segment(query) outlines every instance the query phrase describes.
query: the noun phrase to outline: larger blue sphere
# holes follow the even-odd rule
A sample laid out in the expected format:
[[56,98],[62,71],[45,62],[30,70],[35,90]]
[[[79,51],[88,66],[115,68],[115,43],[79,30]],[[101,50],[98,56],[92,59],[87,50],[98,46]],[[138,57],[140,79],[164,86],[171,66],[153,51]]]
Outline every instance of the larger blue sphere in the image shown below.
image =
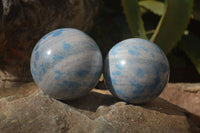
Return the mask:
[[151,42],[147,40],[135,38],[131,38],[133,39],[128,39],[118,43],[110,50],[105,60],[104,69],[104,76],[106,85],[113,95],[122,100],[126,101],[130,103],[139,104],[148,102],[152,100],[158,96],[162,91],[165,87],[168,81],[169,77],[169,66],[167,58],[163,52],[158,46]]
[[33,51],[31,57],[31,71],[33,78],[36,83],[42,90],[46,94],[54,98],[62,100],[74,99],[86,94],[96,85],[101,74],[102,66],[102,56],[100,51],[96,43],[93,39],[83,32],[79,30],[70,28],[61,28],[63,29],[58,29],[49,33],[40,39]]

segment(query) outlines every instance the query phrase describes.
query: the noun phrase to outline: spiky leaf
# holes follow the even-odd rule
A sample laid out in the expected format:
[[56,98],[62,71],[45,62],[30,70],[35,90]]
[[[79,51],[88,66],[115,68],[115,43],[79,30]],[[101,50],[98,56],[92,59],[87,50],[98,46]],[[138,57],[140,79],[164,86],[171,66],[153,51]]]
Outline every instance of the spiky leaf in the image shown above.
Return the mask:
[[137,37],[147,39],[146,34],[145,36],[145,31],[143,22],[140,14],[140,10],[138,5],[137,0],[122,0],[122,4],[126,18],[130,29],[132,33],[133,37]]
[[144,1],[140,1],[138,2],[140,6],[148,10],[149,10],[155,14],[161,16],[164,12],[164,3],[159,1],[151,0],[142,0]]
[[155,32],[152,37],[151,40],[152,41],[161,47],[165,53],[168,53],[176,44],[180,39],[183,33],[189,22],[192,11],[193,4],[193,0],[166,0],[165,3],[165,11],[163,15],[160,20]]

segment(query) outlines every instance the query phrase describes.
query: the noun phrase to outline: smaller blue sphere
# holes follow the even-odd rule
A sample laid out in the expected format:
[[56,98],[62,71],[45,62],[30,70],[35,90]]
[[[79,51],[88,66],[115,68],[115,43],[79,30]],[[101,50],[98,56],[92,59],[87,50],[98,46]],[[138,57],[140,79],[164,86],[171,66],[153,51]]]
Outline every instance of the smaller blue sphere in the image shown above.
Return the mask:
[[158,96],[162,92],[166,85],[168,81],[169,77],[169,64],[167,59],[164,53],[158,46],[151,42],[147,40],[137,38],[133,38],[122,41],[117,44],[111,49],[106,57],[104,64],[104,77],[106,85],[113,95],[120,99],[130,103],[136,104],[140,104],[149,102]]
[[37,85],[41,88],[44,93],[54,98],[61,100],[68,100],[77,98],[82,96],[88,93],[97,83],[101,74],[102,66],[102,56],[99,48],[96,43],[93,39],[83,32],[79,30],[71,28],[61,28],[63,29],[58,29],[51,32],[46,35],[40,39],[33,50],[31,57],[31,62],[30,64],[32,76]]

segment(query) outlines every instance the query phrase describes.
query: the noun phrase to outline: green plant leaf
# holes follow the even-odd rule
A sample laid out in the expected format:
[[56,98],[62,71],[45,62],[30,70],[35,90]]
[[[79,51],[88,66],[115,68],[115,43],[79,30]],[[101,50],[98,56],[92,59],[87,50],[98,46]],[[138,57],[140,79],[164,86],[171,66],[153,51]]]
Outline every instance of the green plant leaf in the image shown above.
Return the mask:
[[103,72],[100,77],[99,81],[102,82],[104,79]]
[[189,22],[191,16],[193,4],[193,0],[166,0],[165,3],[165,11],[163,15],[160,20],[155,32],[151,38],[151,41],[155,43],[159,46],[160,46],[162,50],[166,53],[170,52],[170,51],[177,43],[181,38],[182,35]]
[[148,10],[149,10],[155,14],[161,16],[164,12],[164,3],[159,1],[151,0],[146,1],[148,0],[142,0],[144,1],[140,1],[138,2],[140,6]]
[[199,37],[192,33],[188,34],[190,35],[184,36],[183,35],[182,41],[180,43],[179,47],[185,52],[192,62],[196,68],[199,74],[200,74],[200,41]]
[[133,37],[137,37],[147,39],[145,32],[144,26],[140,13],[139,4],[138,6],[137,0],[122,0],[122,4],[126,18],[130,29],[133,36]]

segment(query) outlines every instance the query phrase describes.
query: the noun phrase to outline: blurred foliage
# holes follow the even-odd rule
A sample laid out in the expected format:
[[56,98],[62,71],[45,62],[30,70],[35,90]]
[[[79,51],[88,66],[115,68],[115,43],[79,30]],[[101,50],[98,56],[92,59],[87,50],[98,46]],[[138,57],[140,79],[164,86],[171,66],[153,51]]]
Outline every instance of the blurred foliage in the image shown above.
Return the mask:
[[[104,58],[110,49],[110,48],[120,41],[129,38],[133,37],[148,38],[155,43],[160,46],[167,55],[170,63],[171,67],[177,66],[188,67],[192,62],[200,74],[200,21],[200,0],[135,0],[102,0],[102,2],[99,15],[96,19],[94,28],[90,34],[97,42],[99,46],[102,51]],[[189,26],[187,27],[188,22]]]
[[[192,4],[193,0],[182,0],[178,1],[178,0],[174,1],[172,0],[171,1],[175,2],[170,8],[170,5],[166,3],[170,1],[170,0],[160,0],[162,1],[154,0],[141,0],[137,3],[141,6],[140,7],[145,9],[146,11],[141,13],[145,14],[148,11],[163,17],[167,15],[165,14],[167,10],[172,9],[171,14],[178,14],[172,19],[169,15],[166,20],[167,22],[170,21],[175,24],[165,29],[168,33],[167,35],[166,32],[163,38],[167,39],[164,41],[166,42],[157,42],[153,39],[151,37],[151,41],[153,41],[161,47],[166,53],[168,48],[170,53],[171,52],[173,47],[177,47],[184,51],[191,61],[195,66],[199,74],[200,74],[200,40],[198,35],[196,35],[192,29],[188,29],[184,31],[185,28],[188,21],[189,20],[194,21],[198,21],[198,26],[200,23],[200,1],[198,0],[194,0],[194,5]],[[184,65],[184,60],[173,55],[173,59],[171,56],[170,61],[170,63],[178,65],[180,65],[180,64]],[[178,36],[179,33],[180,38],[182,36],[181,41],[177,43],[178,42],[168,36],[171,35],[175,38],[174,31],[175,33],[176,31]],[[179,27],[185,23],[185,27],[184,25],[181,33],[180,29],[177,33],[177,30],[178,29],[176,25],[180,26]],[[167,4],[168,9],[164,9],[164,3],[165,5]],[[154,35],[156,35],[157,30],[156,32],[154,29]],[[171,41],[171,45],[173,43],[170,48],[170,44],[169,41]],[[192,6],[193,8],[193,12],[191,12]],[[158,30],[159,29],[161,27],[157,27]],[[184,32],[184,36],[183,37],[182,35]],[[162,44],[163,45],[165,46],[163,48]],[[177,5],[175,4],[177,1]],[[185,20],[183,19],[185,16]],[[171,30],[170,32],[170,28],[171,27]],[[165,23],[164,26],[166,26]],[[160,37],[157,38],[160,39]],[[174,34],[169,34],[172,33]]]
[[[188,27],[185,26],[185,29],[179,34],[180,36],[172,46],[170,46],[167,56],[171,67],[170,80],[172,82],[200,82],[200,74],[198,76],[198,72],[200,73],[200,67],[199,69],[200,59],[200,17],[200,0],[194,0],[193,11],[190,17],[190,21]],[[110,49],[117,43],[123,40],[128,38],[132,38],[135,34],[131,33],[131,28],[129,28],[128,21],[126,18],[125,13],[123,6],[122,0],[102,0],[100,8],[100,12],[95,20],[95,24],[92,30],[89,34],[95,39],[101,50],[104,58]],[[146,37],[150,39],[156,31],[156,27],[158,26],[160,19],[161,21],[162,16],[165,12],[165,0],[138,0],[139,10],[141,18],[141,22],[143,23],[144,28]],[[172,7],[176,9],[171,13],[177,12],[177,7]],[[176,30],[176,26],[172,28],[172,32]],[[159,2],[156,5],[153,1]],[[150,3],[152,4],[146,4],[145,1]],[[165,41],[166,45],[167,45],[168,40]],[[183,26],[182,22],[179,23]]]
[[148,12],[148,10],[152,12],[157,15],[161,16],[164,12],[164,2],[152,0],[141,0],[143,1],[138,1],[138,3],[140,7],[140,9],[142,13],[143,14],[147,12]]
[[[152,12],[156,14],[162,14],[161,18],[150,40],[155,43],[162,48],[165,53],[166,53],[170,52],[180,39],[190,19],[193,5],[193,1],[191,0],[167,0],[164,2],[159,1],[155,0],[142,0],[138,2],[142,5],[142,7],[147,9]],[[137,0],[122,0],[124,10],[127,20],[129,27],[134,27],[134,25],[140,25],[144,24],[141,21],[141,17],[139,9],[135,12],[128,9],[133,7],[135,8],[138,4]],[[134,38],[139,36],[135,36],[136,32],[130,28]],[[141,35],[140,38],[143,38],[143,35]],[[144,27],[141,26],[140,30]],[[140,17],[133,17],[135,16],[140,16]],[[134,3],[132,2],[135,1]]]
[[[166,24],[163,24],[166,28],[167,23],[171,22],[173,24],[164,30],[164,31],[168,31],[163,35],[164,42],[154,40],[154,37],[151,38],[151,41],[155,42],[157,44],[167,53],[167,52],[171,52],[172,48],[176,47],[178,45],[179,48],[183,51],[184,51],[191,61],[195,66],[199,74],[200,74],[200,41],[199,36],[195,35],[192,30],[183,30],[187,27],[188,20],[194,21],[200,21],[200,2],[199,0],[195,0],[193,6],[193,0],[179,0],[181,1],[175,0],[177,1],[169,0],[161,1],[151,0],[139,0],[139,5],[143,8],[144,8],[157,15],[161,15],[162,16],[161,21],[166,15],[167,10],[171,10],[171,16],[166,17]],[[171,1],[175,2],[170,6],[167,2]],[[153,36],[157,36],[157,31],[155,31]],[[177,42],[181,36],[182,37],[182,38],[180,42],[177,43]],[[182,62],[181,60],[177,60],[177,64]],[[165,3],[166,10],[162,5],[161,7],[162,3],[164,5]],[[160,30],[160,26],[156,28]],[[193,8],[193,12],[191,12],[192,7]],[[175,38],[171,38],[170,35],[174,37]],[[153,4],[149,2],[154,2],[154,4]],[[161,5],[159,6],[155,6],[159,4]],[[184,34],[183,38],[182,36],[183,32]],[[175,37],[179,35],[179,38]],[[156,37],[159,39],[160,41],[160,37]],[[182,29],[180,30],[181,25]],[[176,32],[176,35],[173,34]],[[170,58],[173,60],[175,59]],[[174,18],[171,17],[174,16]]]
[[105,57],[108,52],[112,47],[113,46],[120,41],[125,40],[123,39],[131,38],[132,36],[126,21],[121,5],[121,0],[102,0],[102,2],[100,8],[100,12],[98,16],[95,21],[95,24],[91,32],[90,31],[90,36],[93,37],[99,46],[102,52],[103,57]]
[[191,32],[191,33],[188,34],[190,35],[184,35],[184,36],[180,43],[179,42],[179,47],[185,52],[195,66],[197,70],[199,73],[200,75],[200,38],[198,36]]
[[125,13],[128,24],[133,36],[136,37],[147,39],[147,38],[144,27],[143,21],[140,14],[140,10],[139,6],[137,2],[137,0],[122,0],[122,5],[124,8],[124,13]]

